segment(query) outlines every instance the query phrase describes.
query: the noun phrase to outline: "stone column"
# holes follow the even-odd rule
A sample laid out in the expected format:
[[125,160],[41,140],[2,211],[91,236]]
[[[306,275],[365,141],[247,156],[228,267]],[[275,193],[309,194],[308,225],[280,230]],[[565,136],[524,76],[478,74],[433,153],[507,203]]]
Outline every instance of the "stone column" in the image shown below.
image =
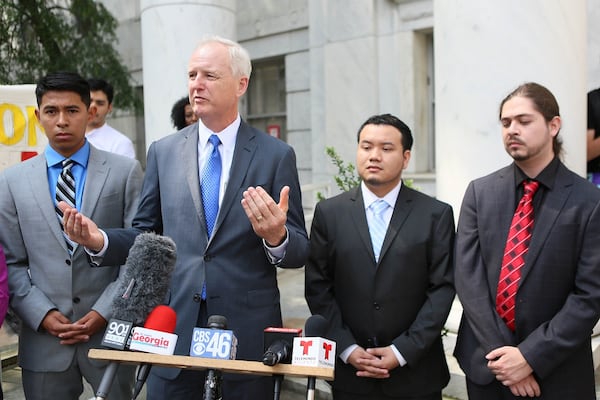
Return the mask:
[[436,147],[437,197],[450,203],[458,217],[463,195],[469,181],[489,173],[513,161],[505,152],[501,140],[501,128],[498,120],[499,104],[508,93],[524,82],[535,81],[551,90],[559,102],[563,124],[560,134],[564,142],[566,166],[585,177],[586,159],[585,149],[587,73],[586,3],[582,1],[558,0],[508,0],[495,2],[474,0],[434,0],[434,13],[436,97]]
[[175,131],[170,120],[171,107],[176,100],[188,94],[187,87],[187,65],[192,52],[201,38],[207,35],[217,35],[236,40],[235,0],[141,0],[141,14],[145,127],[147,148],[154,141]]

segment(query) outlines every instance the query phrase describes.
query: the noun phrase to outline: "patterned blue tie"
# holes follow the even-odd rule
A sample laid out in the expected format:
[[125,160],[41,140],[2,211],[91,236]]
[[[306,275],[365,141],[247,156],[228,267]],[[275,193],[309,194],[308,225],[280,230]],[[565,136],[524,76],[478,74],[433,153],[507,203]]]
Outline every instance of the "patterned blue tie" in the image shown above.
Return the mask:
[[385,212],[389,206],[384,200],[378,199],[370,205],[371,210],[373,213],[373,217],[370,222],[369,229],[370,234],[376,261],[380,260],[379,259],[381,249],[387,230],[387,225],[384,216]]
[[210,135],[209,141],[213,147],[212,151],[209,157],[206,161],[201,180],[201,190],[207,231],[209,238],[212,234],[213,228],[216,220],[219,208],[219,196],[220,182],[222,167],[221,158],[218,147],[221,142],[217,135]]
[[[219,196],[220,182],[222,167],[221,159],[218,147],[221,142],[217,135],[210,135],[209,141],[213,147],[210,155],[205,164],[201,179],[201,192],[204,210],[207,232],[210,239],[213,229],[217,216],[219,208]],[[201,295],[202,300],[206,300],[207,296],[206,287],[206,281],[203,283]]]

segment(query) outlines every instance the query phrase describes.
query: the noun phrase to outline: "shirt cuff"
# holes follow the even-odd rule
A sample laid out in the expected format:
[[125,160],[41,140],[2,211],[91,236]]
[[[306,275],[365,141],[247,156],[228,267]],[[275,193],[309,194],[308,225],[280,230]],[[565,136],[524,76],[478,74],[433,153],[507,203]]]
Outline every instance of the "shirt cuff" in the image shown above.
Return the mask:
[[348,359],[352,352],[358,347],[359,347],[357,344],[353,344],[347,348],[341,353],[340,353],[339,357],[343,362],[347,364],[348,363]]
[[96,252],[86,247],[84,247],[85,251],[89,255],[92,265],[96,267],[100,266],[102,262],[108,246],[108,238],[106,234],[103,230],[99,229],[99,230],[103,236],[104,240],[104,244],[102,249],[100,251]]
[[278,264],[284,257],[286,253],[287,248],[289,241],[289,233],[287,227],[285,227],[286,231],[286,236],[283,242],[278,246],[274,247],[270,247],[263,238],[263,246],[271,264]]
[[392,344],[390,347],[391,347],[396,357],[399,362],[399,365],[402,367],[406,365],[408,363],[398,350],[395,345]]

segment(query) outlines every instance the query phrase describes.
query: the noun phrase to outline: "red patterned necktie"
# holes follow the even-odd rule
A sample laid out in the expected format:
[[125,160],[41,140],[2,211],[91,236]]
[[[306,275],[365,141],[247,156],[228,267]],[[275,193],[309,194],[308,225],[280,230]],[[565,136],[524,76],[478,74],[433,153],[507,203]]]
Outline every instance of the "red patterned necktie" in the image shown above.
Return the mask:
[[532,199],[539,186],[539,182],[535,181],[524,181],[524,193],[518,205],[513,217],[506,243],[497,291],[496,302],[496,309],[501,318],[505,321],[508,327],[513,331],[515,330],[515,299],[521,274],[521,269],[524,264],[524,258],[528,250],[534,221],[533,214],[533,206]]

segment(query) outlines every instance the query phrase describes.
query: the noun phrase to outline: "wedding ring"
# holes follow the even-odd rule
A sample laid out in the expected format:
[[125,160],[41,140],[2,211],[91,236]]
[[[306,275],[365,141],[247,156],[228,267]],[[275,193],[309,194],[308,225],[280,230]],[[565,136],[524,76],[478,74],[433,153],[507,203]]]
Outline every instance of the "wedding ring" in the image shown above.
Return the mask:
[[264,216],[260,215],[256,217],[257,221],[260,221],[264,218],[262,217]]

